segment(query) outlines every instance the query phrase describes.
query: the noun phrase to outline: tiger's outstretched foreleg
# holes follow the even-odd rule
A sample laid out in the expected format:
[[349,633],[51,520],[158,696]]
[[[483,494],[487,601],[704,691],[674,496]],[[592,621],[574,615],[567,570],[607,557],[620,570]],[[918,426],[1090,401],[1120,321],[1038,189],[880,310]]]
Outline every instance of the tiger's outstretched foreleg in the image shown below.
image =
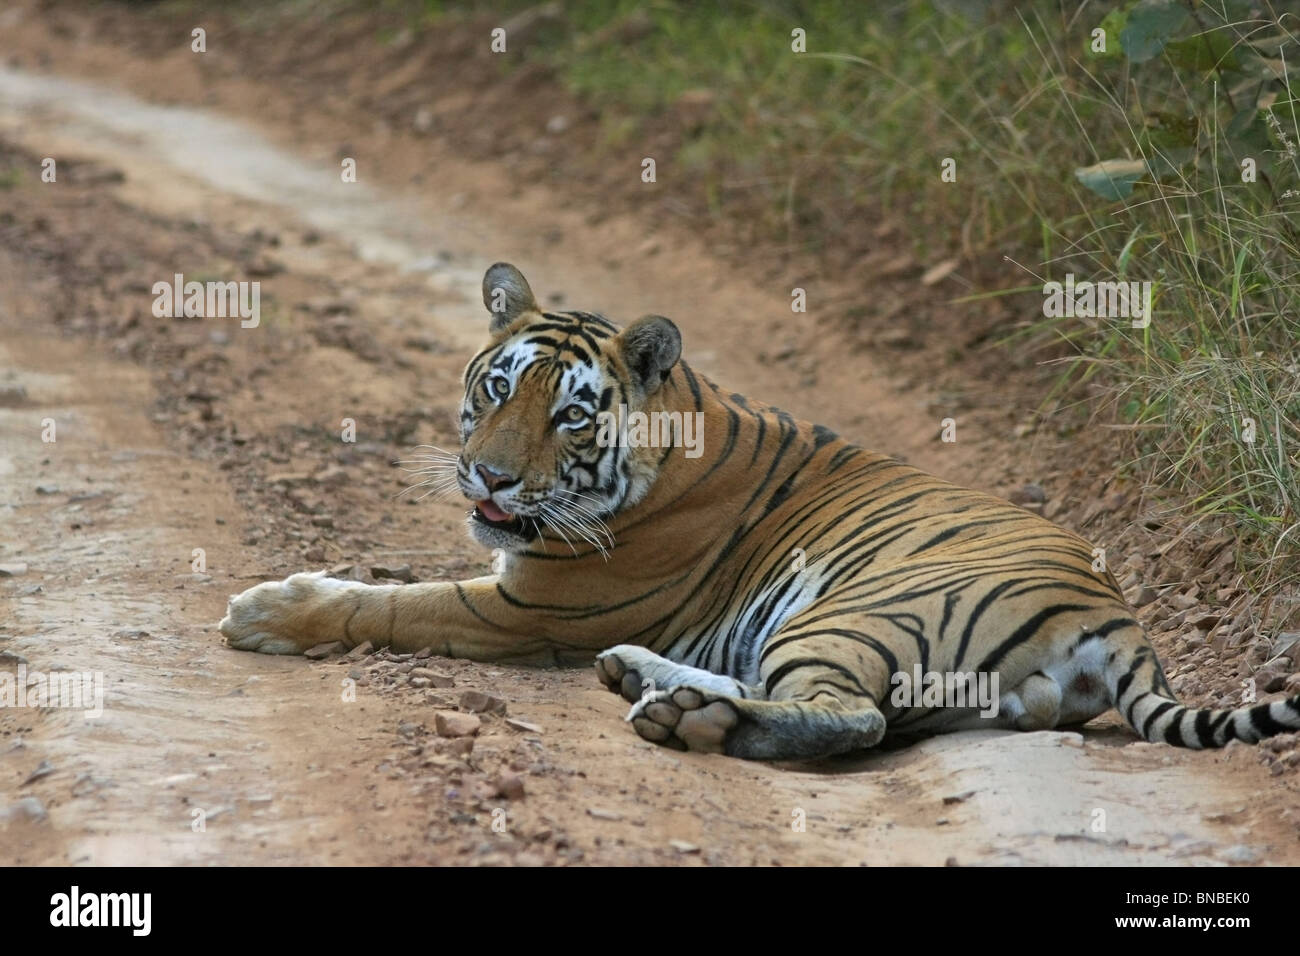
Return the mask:
[[456,582],[437,582],[400,585],[371,585],[326,577],[324,572],[294,574],[285,580],[262,583],[232,597],[219,629],[233,648],[276,654],[299,654],[319,643],[340,642],[350,648],[366,642],[402,653],[430,648],[435,654],[485,661],[548,664],[588,661],[600,643],[587,643],[561,622],[536,613],[526,614],[511,606],[499,593],[495,576]]

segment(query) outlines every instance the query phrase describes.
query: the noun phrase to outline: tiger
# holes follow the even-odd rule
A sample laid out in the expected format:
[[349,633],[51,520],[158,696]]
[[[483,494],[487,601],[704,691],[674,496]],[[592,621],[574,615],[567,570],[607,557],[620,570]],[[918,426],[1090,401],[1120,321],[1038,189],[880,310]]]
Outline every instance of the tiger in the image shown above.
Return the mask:
[[[543,310],[519,269],[497,262],[482,280],[489,340],[465,367],[457,453],[447,456],[445,477],[474,506],[467,519],[471,537],[497,554],[493,573],[464,581],[373,585],[310,571],[255,586],[232,598],[219,628],[233,649],[293,655],[325,642],[532,665],[592,664],[602,685],[632,704],[626,720],[641,738],[666,747],[757,760],[815,759],[870,749],[885,741],[973,728],[1031,731],[1082,725],[1113,707],[1142,739],[1191,748],[1219,747],[1300,728],[1300,696],[1233,709],[1192,709],[1178,702],[1143,627],[1088,541],[1037,514],[988,494],[957,486],[772,406],[720,388],[681,358],[682,336],[670,318],[648,314],[621,328],[599,313]],[[606,428],[615,409],[669,423],[658,435]],[[908,689],[909,676],[944,675],[943,695]],[[681,447],[686,422],[699,422],[695,456]],[[959,694],[979,684],[990,701]]]

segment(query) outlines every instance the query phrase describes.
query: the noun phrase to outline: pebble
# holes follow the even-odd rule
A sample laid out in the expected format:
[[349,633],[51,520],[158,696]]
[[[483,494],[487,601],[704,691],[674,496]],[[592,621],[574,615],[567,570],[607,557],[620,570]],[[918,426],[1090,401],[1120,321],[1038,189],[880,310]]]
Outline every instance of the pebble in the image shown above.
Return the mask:
[[0,809],[0,823],[19,821],[26,821],[41,822],[46,820],[48,815],[44,805],[37,797],[26,797],[5,808]]
[[459,706],[464,710],[474,713],[485,713],[489,712],[504,715],[508,706],[505,701],[501,699],[476,690],[466,690],[460,695]]
[[426,683],[419,686],[431,686],[441,688],[448,688],[454,686],[454,679],[446,674],[423,667],[413,667],[409,673],[409,678],[412,684],[418,679],[423,679]]
[[345,655],[348,660],[358,660],[372,653],[374,649],[370,641],[365,641],[355,647]]
[[699,853],[700,849],[698,846],[683,840],[674,839],[669,841],[669,846],[679,853],[686,855]]
[[586,812],[590,816],[595,819],[611,821],[622,821],[623,815],[614,811],[598,808],[589,807]]
[[370,566],[371,575],[377,579],[388,579],[395,580],[405,583],[413,583],[414,577],[409,563],[397,566],[377,565]]
[[345,645],[341,642],[328,642],[326,643],[318,644],[304,652],[305,657],[311,660],[321,660],[326,658],[333,654],[338,654],[342,653],[346,650]]
[[506,725],[518,730],[528,732],[541,734],[543,732],[542,727],[534,723],[516,718],[507,718],[505,721]]
[[23,562],[12,562],[0,564],[0,578],[22,575],[28,571],[28,564]]
[[1012,503],[1019,505],[1034,503],[1043,504],[1046,500],[1045,490],[1039,484],[1028,483],[1012,492],[1009,499]]
[[435,724],[437,735],[444,737],[465,737],[477,734],[481,726],[480,718],[472,714],[464,714],[452,711],[437,711],[435,715]]
[[504,773],[498,779],[496,785],[497,793],[504,798],[514,800],[523,798],[525,794],[524,780],[518,774]]
[[1218,854],[1219,858],[1231,863],[1253,863],[1258,861],[1260,855],[1258,851],[1251,847],[1242,844],[1238,844],[1225,849]]
[[24,780],[22,785],[25,786],[53,773],[55,770],[54,766],[47,760],[43,760],[31,774]]

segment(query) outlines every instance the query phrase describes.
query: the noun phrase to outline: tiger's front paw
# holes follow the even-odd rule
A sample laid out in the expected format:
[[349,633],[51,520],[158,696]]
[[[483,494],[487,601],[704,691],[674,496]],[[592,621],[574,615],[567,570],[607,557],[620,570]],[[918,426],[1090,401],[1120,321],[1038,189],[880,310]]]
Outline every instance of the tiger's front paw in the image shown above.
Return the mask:
[[232,597],[219,628],[232,648],[271,654],[299,654],[320,643],[345,640],[347,613],[332,613],[343,591],[367,587],[361,583],[328,578],[325,571],[295,574],[282,581],[264,582]]

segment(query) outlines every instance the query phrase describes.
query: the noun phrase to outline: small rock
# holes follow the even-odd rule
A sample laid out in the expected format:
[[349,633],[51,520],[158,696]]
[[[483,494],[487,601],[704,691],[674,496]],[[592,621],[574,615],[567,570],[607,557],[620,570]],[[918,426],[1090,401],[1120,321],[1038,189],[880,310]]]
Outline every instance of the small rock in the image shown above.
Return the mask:
[[503,773],[498,779],[496,785],[497,794],[507,799],[514,800],[523,798],[525,794],[524,780],[521,776],[511,773]]
[[51,495],[58,494],[60,489],[57,485],[49,484],[38,484],[35,488],[36,493],[42,495]]
[[435,741],[434,747],[438,753],[464,757],[472,753],[474,746],[474,737],[466,737],[442,739]]
[[454,686],[454,680],[450,676],[427,668],[413,667],[409,673],[409,678],[413,684],[416,679],[422,679],[426,681],[425,686],[431,686],[441,688],[448,688]]
[[372,653],[374,649],[370,641],[366,641],[352,648],[345,656],[349,660],[359,660]]
[[481,719],[473,714],[465,714],[452,711],[437,711],[435,715],[435,724],[437,735],[444,737],[464,737],[476,735],[481,727]]
[[1046,499],[1045,491],[1039,484],[1028,483],[1012,492],[1009,499],[1013,504],[1022,505],[1032,503],[1044,503]]
[[54,766],[47,760],[43,760],[37,767],[23,782],[22,786],[25,786],[53,773],[55,770]]
[[464,710],[473,713],[493,713],[504,715],[507,709],[506,701],[476,690],[466,690],[460,695],[459,706]]
[[28,570],[28,564],[21,562],[11,562],[7,563],[0,563],[0,578],[10,577],[25,574]]
[[588,815],[595,819],[610,821],[621,821],[623,818],[622,814],[612,811],[600,808],[588,807],[586,811]]
[[305,657],[311,660],[322,660],[334,654],[342,654],[346,649],[345,645],[341,642],[328,642],[326,643],[318,644],[304,652]]
[[696,854],[700,852],[700,847],[686,841],[675,839],[667,841],[670,847],[679,853],[685,855]]
[[[314,480],[323,485],[333,487],[345,484],[348,479],[348,470],[338,464],[331,464],[314,474]],[[332,527],[332,518],[330,524],[320,526]]]
[[265,253],[260,253],[247,262],[246,269],[248,274],[254,277],[269,277],[284,271],[284,265]]
[[536,724],[516,718],[507,718],[505,721],[506,725],[518,730],[533,733],[539,734],[543,732],[541,727]]
[[1260,855],[1258,851],[1241,843],[1222,850],[1218,855],[1223,860],[1233,863],[1254,863],[1259,859]]
[[395,580],[405,583],[411,583],[415,580],[409,563],[397,566],[375,565],[370,567],[370,572],[375,579],[388,579]]
[[42,822],[46,820],[48,815],[43,803],[37,797],[26,797],[7,807],[0,809],[0,823],[23,821]]

